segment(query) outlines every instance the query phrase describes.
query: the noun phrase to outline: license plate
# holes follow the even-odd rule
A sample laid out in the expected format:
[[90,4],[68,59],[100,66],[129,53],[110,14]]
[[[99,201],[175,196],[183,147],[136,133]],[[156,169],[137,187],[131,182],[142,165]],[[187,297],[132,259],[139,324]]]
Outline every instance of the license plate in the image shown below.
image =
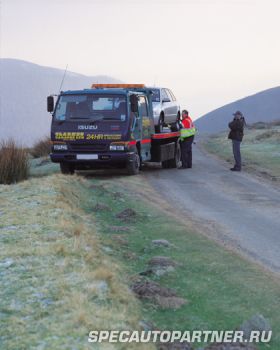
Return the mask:
[[76,159],[81,160],[93,160],[98,159],[98,155],[96,154],[77,154]]

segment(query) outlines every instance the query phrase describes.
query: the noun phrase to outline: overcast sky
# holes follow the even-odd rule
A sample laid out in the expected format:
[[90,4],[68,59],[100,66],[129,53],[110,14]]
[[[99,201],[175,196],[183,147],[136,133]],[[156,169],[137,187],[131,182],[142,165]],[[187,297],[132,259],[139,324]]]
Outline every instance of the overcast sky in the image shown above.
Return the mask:
[[1,0],[1,57],[22,59],[43,65],[64,69],[67,63],[69,70],[87,75],[105,74],[120,79],[126,82],[170,87],[181,102],[182,108],[187,108],[195,118],[213,109],[261,90],[280,85],[280,0],[274,0],[114,0]]

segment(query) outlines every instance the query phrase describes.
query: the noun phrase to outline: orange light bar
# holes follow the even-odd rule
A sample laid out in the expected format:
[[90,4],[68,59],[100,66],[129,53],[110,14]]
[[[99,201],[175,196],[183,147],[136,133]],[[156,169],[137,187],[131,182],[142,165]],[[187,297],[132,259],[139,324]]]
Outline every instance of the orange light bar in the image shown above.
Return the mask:
[[91,88],[93,89],[104,88],[143,88],[146,86],[143,84],[92,84]]

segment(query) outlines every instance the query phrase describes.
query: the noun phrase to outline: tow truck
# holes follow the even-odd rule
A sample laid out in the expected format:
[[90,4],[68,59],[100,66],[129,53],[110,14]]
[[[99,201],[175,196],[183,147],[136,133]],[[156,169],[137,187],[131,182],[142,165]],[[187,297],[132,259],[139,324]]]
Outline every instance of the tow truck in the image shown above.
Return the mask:
[[118,168],[126,168],[128,175],[134,175],[138,174],[143,165],[148,162],[160,162],[163,168],[176,168],[180,166],[180,160],[181,156],[179,139],[181,135],[179,131],[156,133],[155,129],[152,104],[152,91],[143,84],[93,84],[90,89],[65,91],[61,91],[56,100],[53,94],[47,97],[47,111],[52,113],[51,136],[52,150],[50,156],[52,162],[59,163],[62,174],[72,174],[77,170],[101,169],[113,167]]

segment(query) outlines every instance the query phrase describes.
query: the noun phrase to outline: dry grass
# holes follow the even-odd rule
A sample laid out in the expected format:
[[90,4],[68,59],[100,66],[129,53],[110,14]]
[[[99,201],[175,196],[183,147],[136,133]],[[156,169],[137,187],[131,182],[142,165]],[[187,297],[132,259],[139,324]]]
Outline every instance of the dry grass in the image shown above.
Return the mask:
[[51,144],[50,139],[49,137],[45,137],[34,144],[33,148],[30,151],[31,155],[35,158],[45,157],[49,156],[49,155],[51,151]]
[[4,141],[0,143],[0,184],[10,184],[18,182],[27,179],[29,174],[29,168],[28,155],[25,149],[21,147],[16,146],[15,140],[7,140],[9,141]]
[[[8,188],[0,185],[1,206],[0,263],[11,261],[11,266],[1,272],[3,279],[0,292],[1,308],[1,332],[5,335],[3,339],[3,348],[10,350],[17,348],[19,340],[22,349],[39,348],[63,349],[64,348],[89,349],[87,342],[87,335],[90,330],[113,329],[139,329],[140,309],[139,303],[127,286],[120,267],[113,257],[103,252],[94,217],[86,212],[83,205],[89,208],[93,207],[91,196],[89,196],[87,180],[74,176],[70,178],[60,175],[34,179]],[[131,349],[153,349],[151,345],[143,346],[133,343]],[[17,337],[12,336],[13,329],[17,329]]]
[[101,280],[109,282],[112,280],[113,276],[113,274],[111,270],[104,266],[101,266],[97,268],[94,273],[95,277],[97,280]]

